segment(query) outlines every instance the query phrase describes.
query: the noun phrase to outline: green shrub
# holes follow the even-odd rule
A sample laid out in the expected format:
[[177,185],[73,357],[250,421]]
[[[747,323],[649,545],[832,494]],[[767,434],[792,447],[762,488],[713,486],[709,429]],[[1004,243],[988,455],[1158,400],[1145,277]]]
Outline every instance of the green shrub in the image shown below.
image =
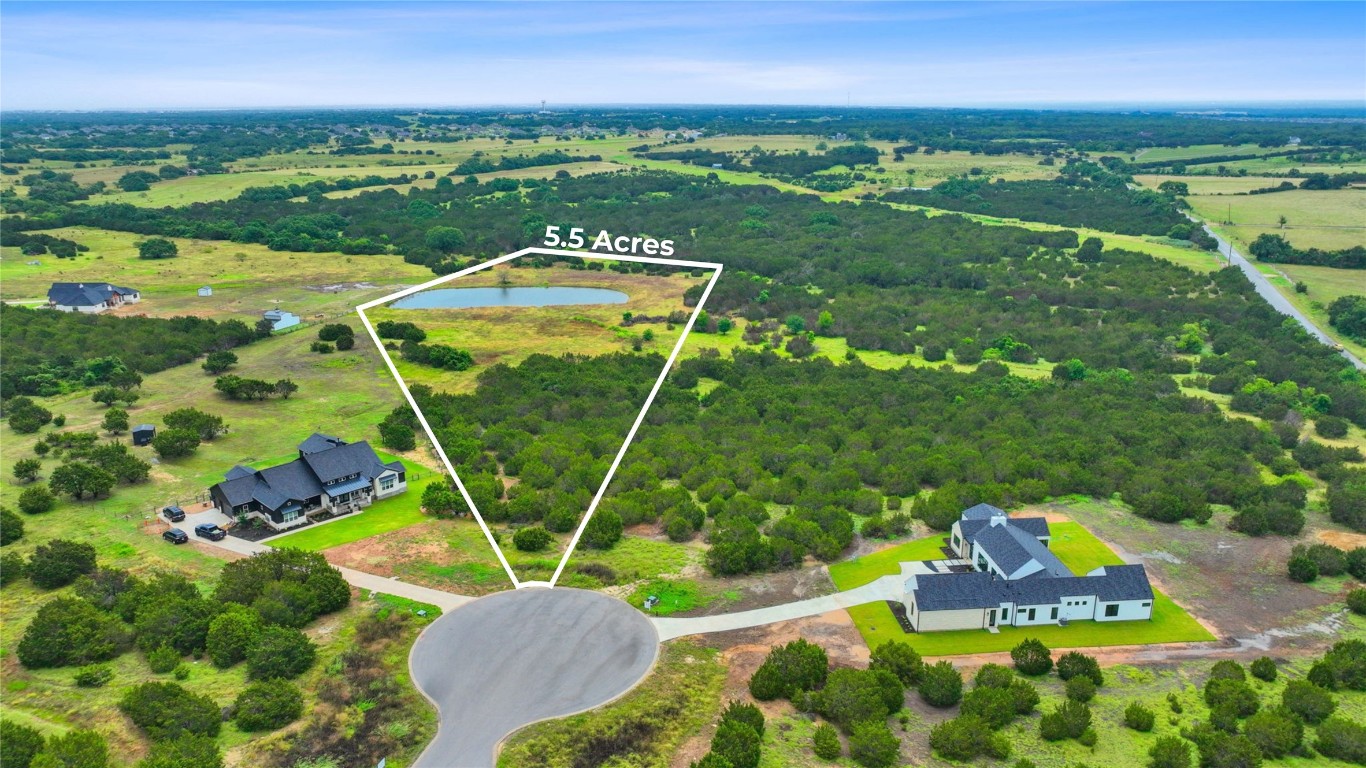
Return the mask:
[[985,687],[1007,689],[1016,681],[1016,675],[1012,670],[1000,664],[988,663],[979,668],[974,677],[974,685],[978,687]]
[[[975,715],[966,712],[934,727],[931,731],[929,743],[935,754],[948,760],[967,762],[983,755],[1004,760],[1009,754],[1009,742],[1004,736],[993,732],[992,724]],[[1000,689],[983,688],[973,692],[1000,692]]]
[[207,736],[185,733],[171,740],[153,743],[147,757],[137,764],[137,768],[224,768],[222,755],[214,739]]
[[147,654],[147,662],[152,672],[156,674],[164,674],[172,672],[181,662],[181,655],[174,649],[164,644],[159,646]]
[[114,672],[108,665],[100,664],[92,664],[79,668],[74,677],[75,684],[79,687],[95,688],[102,687],[112,680]]
[[1203,693],[1206,704],[1213,710],[1228,706],[1238,717],[1246,717],[1256,712],[1260,706],[1257,695],[1246,682],[1224,678],[1212,678],[1206,682]]
[[886,768],[898,763],[900,752],[900,742],[883,721],[868,721],[853,726],[849,741],[849,756],[857,763],[865,768]]
[[105,768],[109,765],[108,746],[104,736],[93,730],[78,729],[70,731],[62,735],[49,738],[44,748],[32,761],[32,768]]
[[1336,703],[1330,691],[1306,681],[1294,680],[1288,683],[1282,694],[1282,704],[1309,724],[1319,724],[1332,715],[1336,708]]
[[1348,592],[1345,602],[1348,608],[1354,613],[1358,615],[1366,615],[1366,588],[1357,588]]
[[1074,701],[1083,702],[1088,702],[1095,696],[1096,690],[1095,684],[1089,677],[1081,676],[1077,676],[1067,680],[1065,687],[1065,693],[1067,698]]
[[722,719],[711,742],[712,753],[725,759],[732,768],[757,768],[760,757],[762,740],[758,733],[746,723],[739,720]]
[[1278,675],[1278,670],[1275,661],[1269,657],[1263,656],[1253,661],[1250,666],[1250,671],[1253,676],[1259,679],[1267,682],[1271,682],[1275,681]]
[[948,661],[940,661],[935,664],[925,666],[921,682],[918,688],[920,696],[926,703],[939,708],[947,708],[957,704],[962,700],[963,682],[961,673]]
[[21,493],[17,502],[20,510],[26,514],[39,514],[47,512],[54,508],[57,502],[57,498],[46,485],[36,484],[27,488]]
[[43,748],[45,743],[42,734],[35,729],[9,720],[0,720],[0,764],[7,768],[28,768],[32,760]]
[[749,682],[749,690],[756,699],[763,701],[781,698],[790,699],[798,692],[816,690],[825,684],[829,670],[828,658],[823,648],[801,639],[773,648]]
[[1100,687],[1104,685],[1102,672],[1096,659],[1075,651],[1071,651],[1060,657],[1057,662],[1058,675],[1062,680],[1067,681],[1077,676],[1085,676],[1092,680],[1096,687]]
[[1323,721],[1316,729],[1315,749],[1323,755],[1360,765],[1366,765],[1366,727],[1340,717],[1332,717]]
[[293,683],[279,678],[250,684],[239,694],[234,706],[234,718],[239,728],[244,731],[276,730],[299,718],[303,711],[303,695]]
[[892,713],[900,710],[904,703],[904,690],[897,678],[885,670],[863,670],[848,668],[838,668],[829,673],[824,688],[811,696],[814,708],[832,722],[848,732],[855,724],[870,720],[884,720]]
[[1294,713],[1284,708],[1272,708],[1262,710],[1248,717],[1243,727],[1244,735],[1259,747],[1264,757],[1271,759],[1278,759],[1301,749],[1304,732],[1303,724]]
[[1318,567],[1314,560],[1306,556],[1296,556],[1290,558],[1287,564],[1287,572],[1290,579],[1300,583],[1309,583],[1317,579],[1319,575]]
[[815,729],[813,736],[813,750],[816,756],[824,760],[831,761],[839,759],[842,754],[842,746],[836,729],[828,724],[822,724]]
[[255,611],[237,604],[229,603],[224,608],[223,612],[210,622],[206,639],[206,651],[213,664],[220,668],[227,668],[245,659],[259,636],[262,626],[259,616]]
[[765,718],[757,706],[733,700],[722,714],[722,720],[736,720],[750,726],[761,737],[765,734]]
[[1077,739],[1090,729],[1091,721],[1091,711],[1087,704],[1068,699],[1051,712],[1044,714],[1040,721],[1040,737],[1047,741],[1058,741],[1070,738]]
[[0,585],[6,585],[23,578],[27,575],[27,559],[18,552],[9,552],[0,557]]
[[1135,701],[1129,704],[1124,711],[1124,722],[1127,727],[1136,731],[1149,732],[1153,730],[1155,723],[1155,713],[1140,702]]
[[24,523],[22,519],[7,507],[0,507],[0,547],[16,542],[24,536]]
[[919,653],[907,643],[896,641],[888,641],[881,644],[871,652],[869,669],[883,669],[897,676],[906,687],[918,685],[923,675],[924,664]]
[[211,699],[194,694],[177,684],[168,682],[149,682],[129,689],[118,704],[119,708],[155,742],[174,739],[186,733],[217,737],[221,727],[221,710]]
[[1049,650],[1040,640],[1029,638],[1016,645],[1011,652],[1011,656],[1017,670],[1022,674],[1030,676],[1036,676],[1046,674],[1053,668],[1053,661]]
[[551,533],[539,526],[529,526],[517,530],[513,536],[513,544],[519,551],[530,552],[539,552],[545,550],[555,539]]
[[1175,736],[1163,736],[1158,738],[1148,752],[1149,757],[1148,768],[1191,768],[1191,746],[1184,740]]
[[173,676],[176,681],[185,681],[191,676],[191,667],[187,664],[180,662],[173,671]]
[[622,518],[616,511],[609,508],[598,508],[585,526],[580,542],[591,549],[610,549],[620,540],[624,529],[624,524]]
[[127,644],[127,631],[118,620],[99,610],[86,601],[74,598],[57,598],[43,605],[28,626],[16,649],[19,662],[29,669],[82,665],[113,659]]
[[311,640],[297,629],[273,626],[262,629],[255,645],[248,652],[247,660],[249,677],[254,680],[296,677],[311,668],[316,656],[316,649]]
[[1222,660],[1215,663],[1212,667],[1210,673],[1210,679],[1227,679],[1242,682],[1246,681],[1246,673],[1242,667],[1238,662],[1230,660]]
[[80,576],[94,571],[96,566],[96,551],[91,544],[55,539],[37,547],[30,558],[27,571],[30,579],[37,586],[47,589],[53,589],[71,584]]

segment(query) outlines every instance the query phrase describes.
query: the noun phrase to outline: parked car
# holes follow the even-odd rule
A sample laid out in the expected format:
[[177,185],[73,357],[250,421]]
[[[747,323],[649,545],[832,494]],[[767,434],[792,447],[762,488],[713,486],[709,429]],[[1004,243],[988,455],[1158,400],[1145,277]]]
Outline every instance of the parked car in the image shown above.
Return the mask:
[[176,505],[172,505],[163,508],[162,512],[170,522],[181,522],[185,520],[186,514],[183,509]]
[[207,523],[196,525],[194,529],[196,535],[216,541],[221,540],[226,537],[227,532],[215,524]]
[[171,528],[161,534],[164,539],[174,544],[182,544],[189,542],[189,536],[183,530],[176,528]]

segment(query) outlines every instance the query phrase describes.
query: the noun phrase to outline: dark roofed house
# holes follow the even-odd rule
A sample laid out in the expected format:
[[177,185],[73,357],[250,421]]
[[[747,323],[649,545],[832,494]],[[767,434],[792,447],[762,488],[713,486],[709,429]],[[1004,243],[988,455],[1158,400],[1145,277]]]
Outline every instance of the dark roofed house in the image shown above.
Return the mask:
[[993,629],[998,626],[1058,625],[1077,620],[1113,621],[1151,619],[1154,595],[1142,565],[1115,565],[1100,567],[1084,575],[1074,575],[1047,546],[1051,534],[1044,518],[1009,518],[1003,511],[985,504],[964,511],[952,530],[951,547],[976,570],[969,572],[941,573],[935,567],[908,577],[904,601],[910,626],[917,632],[966,629]]
[[140,294],[137,289],[100,282],[79,283],[69,282],[57,282],[52,284],[48,292],[48,307],[60,311],[90,313],[100,313],[127,303],[137,303],[140,299]]
[[209,488],[214,505],[222,512],[237,517],[259,517],[271,528],[280,530],[306,524],[310,516],[322,513],[337,515],[357,511],[377,501],[406,491],[406,468],[400,461],[383,463],[367,442],[348,443],[340,438],[315,433],[298,446],[299,457],[287,463],[259,470],[237,465],[225,473],[225,480]]

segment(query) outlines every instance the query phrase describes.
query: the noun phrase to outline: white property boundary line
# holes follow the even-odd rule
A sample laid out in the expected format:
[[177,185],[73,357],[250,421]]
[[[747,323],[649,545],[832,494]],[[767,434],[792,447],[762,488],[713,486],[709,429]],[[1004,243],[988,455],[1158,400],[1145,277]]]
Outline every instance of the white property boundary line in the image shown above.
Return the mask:
[[[515,588],[532,587],[553,587],[561,575],[663,383],[674,364],[688,335],[722,271],[723,265],[719,263],[631,255],[603,254],[539,247],[529,247],[391,294],[358,306],[358,314],[443,464],[485,535]],[[710,269],[713,273],[660,373],[583,517],[550,581],[520,581],[511,566],[454,468],[368,317],[365,311],[378,306],[529,254],[566,256],[607,261],[622,261]]]

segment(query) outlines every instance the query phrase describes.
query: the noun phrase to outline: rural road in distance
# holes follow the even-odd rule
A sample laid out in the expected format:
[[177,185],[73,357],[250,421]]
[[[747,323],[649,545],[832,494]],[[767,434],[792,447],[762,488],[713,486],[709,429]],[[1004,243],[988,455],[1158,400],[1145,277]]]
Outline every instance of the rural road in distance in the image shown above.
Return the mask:
[[[1213,231],[1208,225],[1196,220],[1219,243],[1220,253],[1225,254],[1231,264],[1240,268],[1253,284],[1257,292],[1276,310],[1295,319],[1310,334],[1329,346],[1337,346],[1336,342],[1291,304],[1249,260],[1233,247],[1231,243]],[[1366,363],[1349,351],[1340,349],[1340,354],[1349,360],[1358,370],[1366,370]]]

